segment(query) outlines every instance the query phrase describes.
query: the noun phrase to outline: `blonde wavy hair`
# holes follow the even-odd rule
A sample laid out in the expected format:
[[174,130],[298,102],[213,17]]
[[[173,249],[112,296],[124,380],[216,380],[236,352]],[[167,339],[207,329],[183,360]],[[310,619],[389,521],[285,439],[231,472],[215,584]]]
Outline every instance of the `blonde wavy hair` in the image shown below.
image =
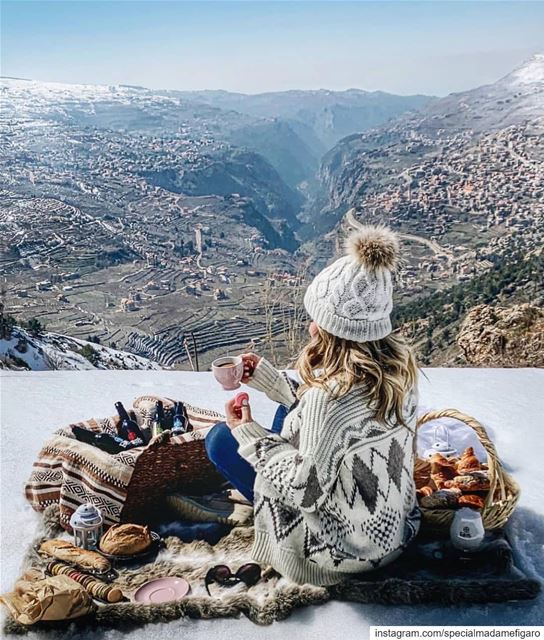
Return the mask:
[[401,336],[393,334],[379,340],[360,343],[339,338],[317,326],[317,332],[299,354],[294,366],[298,371],[303,384],[299,388],[297,394],[300,398],[310,387],[318,387],[326,390],[337,399],[349,393],[355,385],[362,384],[362,392],[368,397],[370,406],[374,411],[374,418],[381,422],[393,421],[397,424],[404,424],[403,403],[406,396],[417,384],[417,366],[412,350]]

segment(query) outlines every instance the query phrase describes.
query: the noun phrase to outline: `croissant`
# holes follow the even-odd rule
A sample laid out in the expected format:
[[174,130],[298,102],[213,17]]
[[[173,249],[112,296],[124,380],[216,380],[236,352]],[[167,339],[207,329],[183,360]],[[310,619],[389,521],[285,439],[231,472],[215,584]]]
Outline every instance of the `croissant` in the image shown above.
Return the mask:
[[416,488],[419,488],[428,485],[430,481],[431,466],[430,461],[417,458],[414,464],[414,477]]
[[454,508],[458,505],[461,495],[461,491],[457,489],[442,489],[430,495],[423,496],[420,501],[421,506],[425,508]]
[[438,489],[442,489],[446,481],[451,480],[458,475],[455,464],[455,462],[446,458],[441,453],[434,453],[430,460],[431,464],[431,479]]
[[458,474],[463,475],[468,472],[478,470],[482,469],[481,468],[480,462],[474,453],[474,449],[472,447],[468,447],[463,453],[461,457],[457,466]]
[[486,491],[490,489],[490,481],[487,472],[481,471],[474,471],[472,472],[454,477],[453,480],[449,480],[444,483],[444,488],[457,488],[464,492],[470,493],[476,491]]
[[416,492],[417,496],[421,498],[422,497],[431,495],[434,491],[431,487],[427,485],[420,488],[416,490]]
[[471,494],[465,494],[460,497],[458,502],[459,506],[476,508],[479,509],[483,509],[485,504],[483,499],[480,496]]

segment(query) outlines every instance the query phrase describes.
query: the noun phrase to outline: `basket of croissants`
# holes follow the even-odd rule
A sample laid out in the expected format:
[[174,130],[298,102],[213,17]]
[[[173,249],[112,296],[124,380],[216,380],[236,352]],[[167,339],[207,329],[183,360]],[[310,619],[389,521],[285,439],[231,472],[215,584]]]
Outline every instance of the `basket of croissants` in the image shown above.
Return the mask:
[[419,417],[417,426],[442,418],[451,418],[464,423],[473,429],[487,453],[487,460],[484,464],[477,458],[472,447],[468,447],[458,457],[446,457],[437,451],[427,460],[416,458],[414,473],[418,501],[422,514],[422,526],[424,530],[437,532],[449,529],[456,509],[463,507],[471,507],[480,510],[485,529],[491,530],[503,527],[515,508],[520,490],[518,485],[502,466],[493,443],[489,438],[485,429],[477,420],[454,409],[428,412]]

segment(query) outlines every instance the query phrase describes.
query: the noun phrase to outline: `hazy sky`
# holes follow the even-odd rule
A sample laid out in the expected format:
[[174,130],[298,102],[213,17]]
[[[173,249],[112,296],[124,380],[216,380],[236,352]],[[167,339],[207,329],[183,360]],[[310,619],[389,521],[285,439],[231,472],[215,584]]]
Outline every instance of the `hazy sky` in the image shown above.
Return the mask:
[[137,84],[155,88],[199,89],[216,88],[254,93],[271,90],[323,88],[340,89],[355,87],[371,90],[379,89],[397,93],[424,93],[440,95],[490,82],[507,73],[533,53],[544,52],[544,2],[342,2],[264,2],[223,2],[139,1],[123,0],[99,2],[93,0],[40,2],[2,1],[2,75],[72,83]]

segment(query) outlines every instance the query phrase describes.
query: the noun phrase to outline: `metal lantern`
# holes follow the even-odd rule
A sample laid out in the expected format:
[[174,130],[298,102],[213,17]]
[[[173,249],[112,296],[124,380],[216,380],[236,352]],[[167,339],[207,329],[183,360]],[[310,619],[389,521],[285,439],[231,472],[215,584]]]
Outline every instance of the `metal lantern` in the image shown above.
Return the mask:
[[78,507],[72,515],[70,519],[70,524],[73,530],[74,545],[84,549],[96,549],[102,535],[102,529],[103,519],[100,510],[91,503],[87,503]]
[[[425,451],[424,456],[426,458],[430,458],[435,453],[439,453],[446,457],[457,456],[457,450],[450,444],[449,433],[449,429],[444,425],[439,425],[434,428],[433,437],[434,441],[430,448]],[[441,439],[439,433],[440,428],[444,431]]]

